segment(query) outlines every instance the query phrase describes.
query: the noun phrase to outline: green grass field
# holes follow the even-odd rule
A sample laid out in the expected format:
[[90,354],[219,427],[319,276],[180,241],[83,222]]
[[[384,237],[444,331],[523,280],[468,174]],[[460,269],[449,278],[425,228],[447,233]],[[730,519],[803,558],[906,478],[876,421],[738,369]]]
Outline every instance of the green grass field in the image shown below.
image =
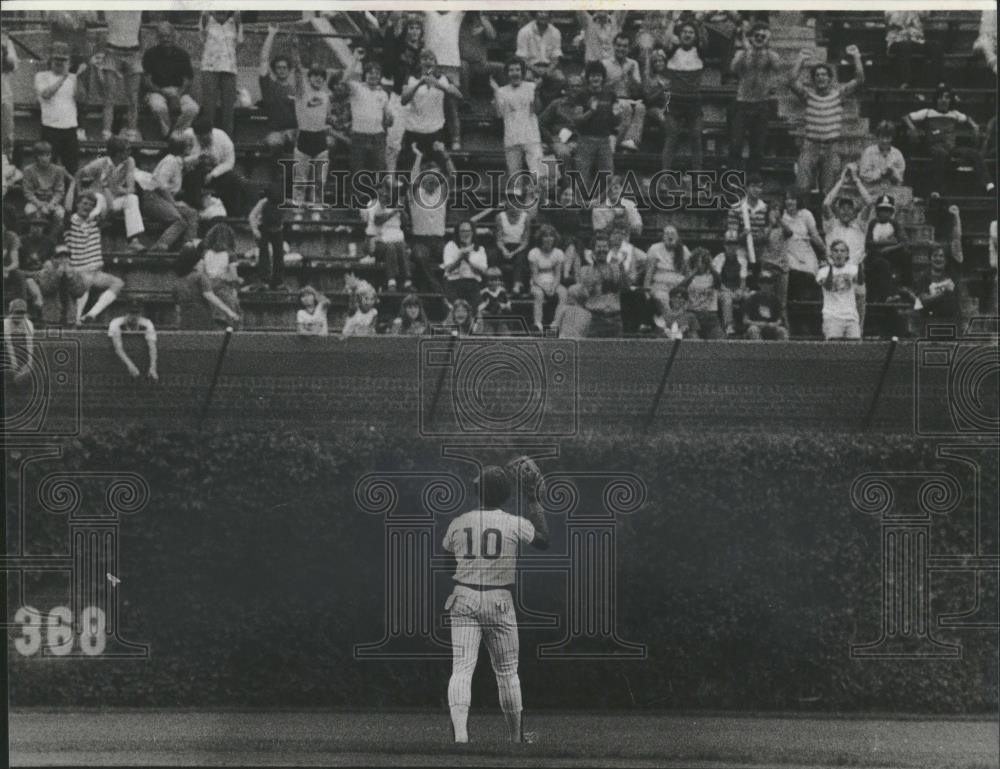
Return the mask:
[[82,711],[20,710],[9,716],[11,765],[190,765],[238,766],[277,765],[561,766],[761,767],[898,767],[926,769],[995,769],[1000,762],[996,719],[860,718],[608,713],[526,713],[525,729],[538,732],[540,741],[531,745],[506,745],[502,720],[494,710],[470,715],[470,746],[452,746],[447,715],[423,712],[358,713],[227,711]]

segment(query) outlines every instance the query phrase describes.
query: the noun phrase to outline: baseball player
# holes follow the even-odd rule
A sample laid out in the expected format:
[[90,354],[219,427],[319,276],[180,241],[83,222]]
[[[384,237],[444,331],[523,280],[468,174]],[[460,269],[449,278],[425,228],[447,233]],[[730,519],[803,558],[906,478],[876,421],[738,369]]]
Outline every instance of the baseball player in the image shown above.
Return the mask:
[[[507,469],[496,466],[484,466],[478,482],[483,508],[464,513],[451,521],[442,546],[456,556],[455,586],[445,605],[445,610],[450,612],[452,630],[453,670],[447,689],[455,743],[468,743],[467,723],[471,697],[472,676],[476,666],[481,640],[485,640],[498,686],[500,702],[511,742],[532,741],[532,735],[523,735],[521,725],[522,702],[518,670],[519,637],[511,590],[514,583],[519,544],[524,543],[543,550],[549,547],[548,530],[538,498],[541,492],[541,472],[529,457],[521,457],[508,464]],[[511,496],[512,486],[520,478],[525,486],[528,503],[525,517],[511,514],[500,508]]]

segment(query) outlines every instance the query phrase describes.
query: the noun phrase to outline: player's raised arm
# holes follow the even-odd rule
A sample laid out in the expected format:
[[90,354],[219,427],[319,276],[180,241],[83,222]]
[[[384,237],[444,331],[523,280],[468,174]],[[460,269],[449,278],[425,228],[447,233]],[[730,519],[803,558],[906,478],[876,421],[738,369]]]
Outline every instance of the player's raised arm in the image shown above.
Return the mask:
[[539,498],[544,493],[544,484],[541,472],[537,465],[530,457],[522,456],[509,463],[507,467],[513,479],[522,483],[525,490],[527,502],[524,518],[533,525],[533,537],[528,544],[541,550],[549,549],[549,532],[542,505]]

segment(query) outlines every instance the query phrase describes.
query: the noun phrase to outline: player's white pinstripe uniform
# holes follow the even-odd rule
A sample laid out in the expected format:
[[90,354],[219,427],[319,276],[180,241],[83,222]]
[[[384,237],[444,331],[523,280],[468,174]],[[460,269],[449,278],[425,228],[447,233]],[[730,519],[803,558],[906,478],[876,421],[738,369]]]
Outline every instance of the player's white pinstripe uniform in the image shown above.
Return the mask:
[[455,554],[458,564],[454,578],[456,585],[445,607],[450,613],[452,627],[453,669],[448,691],[450,705],[468,708],[470,704],[472,675],[476,666],[481,641],[485,640],[497,680],[501,709],[506,713],[518,713],[522,710],[520,684],[517,673],[519,648],[517,621],[510,588],[514,584],[518,546],[522,543],[529,544],[535,537],[535,529],[530,521],[498,509],[468,511],[452,521],[445,536],[443,545],[446,550]]

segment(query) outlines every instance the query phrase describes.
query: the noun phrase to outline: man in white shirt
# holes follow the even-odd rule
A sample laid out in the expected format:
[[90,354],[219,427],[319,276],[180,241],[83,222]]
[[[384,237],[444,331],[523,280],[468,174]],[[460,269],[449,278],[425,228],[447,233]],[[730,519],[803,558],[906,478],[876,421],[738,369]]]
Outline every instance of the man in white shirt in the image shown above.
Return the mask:
[[[858,268],[854,289],[856,294],[857,310],[860,327],[864,327],[867,291],[864,270],[866,233],[874,199],[859,177],[856,164],[852,163],[845,167],[839,180],[830,191],[823,203],[824,230],[828,252],[834,241],[842,242],[847,245],[849,262]],[[859,211],[853,199],[846,197],[839,197],[841,189],[847,180],[852,178],[864,204]]]
[[[378,62],[371,61],[364,64],[362,80],[348,79],[346,84],[350,90],[351,120],[351,144],[349,161],[353,184],[357,185],[357,175],[363,171],[380,173],[387,170],[386,153],[386,129],[392,126],[394,119],[389,103],[389,96],[381,85],[382,68]],[[352,201],[353,206],[359,206],[360,201]]]
[[620,117],[617,133],[619,147],[631,151],[637,151],[643,135],[646,108],[642,98],[642,81],[639,64],[636,60],[628,57],[630,41],[627,35],[620,33],[614,39],[613,56],[602,60],[607,76],[606,84],[614,93],[617,99],[615,107]]
[[563,55],[561,33],[550,21],[550,11],[539,11],[534,13],[534,20],[525,25],[518,31],[517,40],[516,56],[529,64],[537,62],[547,62],[547,71],[550,76],[560,76],[559,70],[560,60]]
[[127,303],[125,315],[113,319],[110,323],[108,329],[108,335],[111,340],[116,355],[125,367],[132,379],[138,379],[140,375],[140,370],[126,352],[123,343],[123,334],[142,334],[148,350],[149,363],[146,376],[153,382],[158,381],[157,362],[157,338],[154,325],[149,319],[143,316],[141,303],[133,299]]
[[[54,43],[51,48],[49,69],[35,74],[34,87],[41,109],[41,138],[52,146],[53,159],[71,173],[75,173],[79,164],[78,116],[76,99],[79,75],[69,72],[70,48],[64,43]],[[87,65],[81,65],[81,73]]]
[[235,146],[226,132],[199,118],[193,127],[185,130],[182,135],[192,143],[184,162],[185,172],[183,185],[187,202],[195,208],[201,210],[203,188],[216,190],[230,217],[242,214],[244,195],[243,182],[235,172]]
[[[424,49],[433,51],[437,58],[438,72],[447,77],[453,86],[459,88],[461,80],[460,31],[465,11],[425,11],[424,16]],[[444,102],[453,150],[461,150],[461,127],[457,101],[454,96],[449,95]]]
[[508,85],[501,87],[491,78],[490,82],[494,92],[495,107],[504,124],[504,145],[508,178],[512,177],[524,168],[536,178],[539,172],[539,166],[542,157],[541,142],[537,116],[538,110],[538,100],[535,83],[525,82],[526,66],[520,58],[513,58],[507,64]]

